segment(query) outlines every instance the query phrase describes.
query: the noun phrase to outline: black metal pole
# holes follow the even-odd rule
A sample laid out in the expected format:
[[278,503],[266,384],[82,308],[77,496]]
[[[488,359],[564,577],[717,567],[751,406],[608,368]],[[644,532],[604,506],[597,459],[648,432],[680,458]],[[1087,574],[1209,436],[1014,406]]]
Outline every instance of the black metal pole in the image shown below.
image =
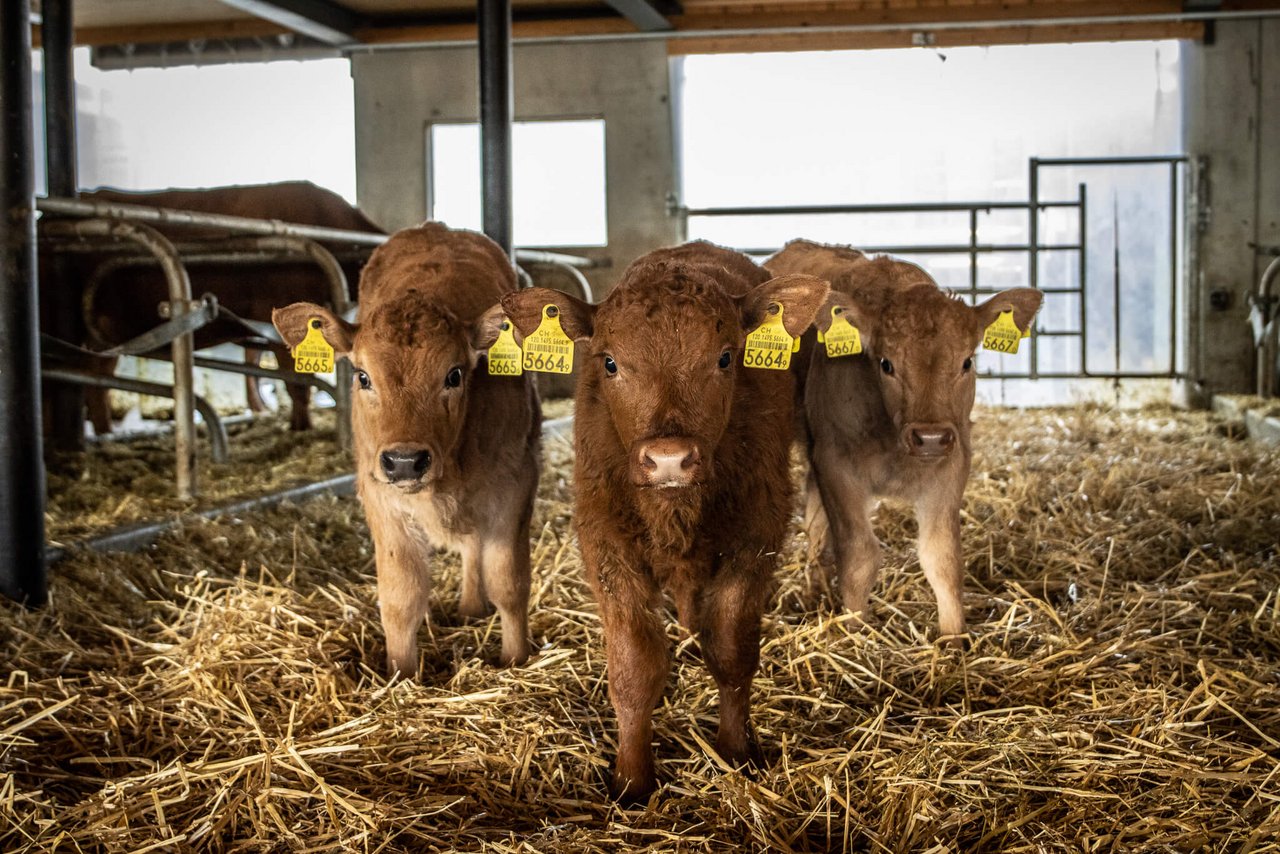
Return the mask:
[[479,77],[483,204],[483,231],[510,255],[512,251],[512,202],[511,121],[513,109],[512,83],[511,0],[480,0],[478,9]]
[[[47,175],[47,195],[75,199],[78,190],[77,163],[73,19],[71,0],[43,0],[41,38],[44,58],[45,128]],[[41,314],[47,320],[49,333],[73,344],[83,343],[84,331],[73,271],[69,258],[59,257],[51,260],[52,281],[58,285],[40,290]],[[53,385],[48,388],[51,442],[58,450],[79,451],[84,448],[84,391],[77,385]]]
[[46,600],[44,518],[45,490],[42,451],[37,322],[33,145],[32,132],[32,74],[29,0],[0,0],[0,592],[34,607]]

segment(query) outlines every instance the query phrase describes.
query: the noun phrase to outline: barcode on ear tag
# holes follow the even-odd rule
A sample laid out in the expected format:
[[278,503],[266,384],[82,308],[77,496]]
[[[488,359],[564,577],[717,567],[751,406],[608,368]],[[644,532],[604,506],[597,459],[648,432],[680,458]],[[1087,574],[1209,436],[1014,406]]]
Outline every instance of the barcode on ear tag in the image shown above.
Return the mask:
[[334,349],[324,338],[321,330],[322,324],[320,318],[310,318],[308,322],[308,331],[304,338],[292,351],[295,372],[313,374],[333,372],[334,368]]

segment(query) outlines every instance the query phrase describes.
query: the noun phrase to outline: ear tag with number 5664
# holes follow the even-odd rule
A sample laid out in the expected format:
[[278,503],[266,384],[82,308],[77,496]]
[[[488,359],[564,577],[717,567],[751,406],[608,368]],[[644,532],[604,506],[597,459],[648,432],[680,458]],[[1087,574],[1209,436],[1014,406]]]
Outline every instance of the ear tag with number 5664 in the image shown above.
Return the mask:
[[320,318],[309,318],[307,333],[301,342],[292,350],[295,373],[328,373],[334,371],[334,350],[324,338],[321,331],[322,324]]
[[498,376],[519,376],[523,374],[522,361],[522,350],[515,340],[511,322],[505,317],[501,320],[499,337],[487,352],[488,366],[488,374]]
[[747,335],[744,349],[743,362],[746,367],[780,370],[788,370],[796,341],[786,330],[783,324],[783,307],[778,303],[771,303],[765,320],[754,330]]
[[1016,354],[1023,334],[1014,321],[1013,316],[1013,311],[1009,309],[1001,312],[993,323],[988,326],[984,333],[983,348],[1007,354]]
[[574,343],[562,329],[558,307],[552,303],[543,307],[542,319],[537,329],[523,340],[523,369],[527,371],[567,374],[572,372]]

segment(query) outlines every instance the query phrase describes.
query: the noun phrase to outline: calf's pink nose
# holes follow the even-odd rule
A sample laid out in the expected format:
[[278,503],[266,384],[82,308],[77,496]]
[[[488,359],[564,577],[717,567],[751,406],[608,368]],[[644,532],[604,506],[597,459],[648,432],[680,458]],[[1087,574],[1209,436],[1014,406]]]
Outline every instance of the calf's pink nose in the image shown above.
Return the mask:
[[642,442],[636,451],[642,481],[653,486],[685,486],[694,482],[700,473],[701,465],[701,455],[696,445],[691,440],[680,438],[665,438]]
[[904,432],[904,443],[910,456],[924,458],[941,458],[950,454],[956,445],[957,436],[954,428],[950,424],[934,423],[918,423],[908,425]]

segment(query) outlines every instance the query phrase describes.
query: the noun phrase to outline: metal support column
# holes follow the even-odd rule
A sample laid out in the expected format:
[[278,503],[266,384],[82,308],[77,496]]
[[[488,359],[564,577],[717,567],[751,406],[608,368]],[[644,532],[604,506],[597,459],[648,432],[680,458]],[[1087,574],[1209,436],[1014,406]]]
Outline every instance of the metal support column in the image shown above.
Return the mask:
[[30,0],[0,0],[0,593],[35,607],[46,601],[44,514],[45,496],[41,428],[35,244],[34,167],[32,129]]
[[483,211],[483,231],[510,255],[512,251],[512,198],[511,121],[513,109],[512,82],[511,0],[480,0],[478,8],[480,123],[482,163]]
[[[73,49],[73,23],[72,0],[43,0],[41,30],[44,64],[47,195],[75,198],[78,190]],[[51,324],[47,331],[66,342],[81,343],[84,332],[80,304],[68,258],[52,258],[54,279],[61,286],[48,289],[39,296],[48,302],[40,313]],[[78,451],[84,448],[84,394],[81,386],[60,384],[48,388],[52,444],[60,450]]]

